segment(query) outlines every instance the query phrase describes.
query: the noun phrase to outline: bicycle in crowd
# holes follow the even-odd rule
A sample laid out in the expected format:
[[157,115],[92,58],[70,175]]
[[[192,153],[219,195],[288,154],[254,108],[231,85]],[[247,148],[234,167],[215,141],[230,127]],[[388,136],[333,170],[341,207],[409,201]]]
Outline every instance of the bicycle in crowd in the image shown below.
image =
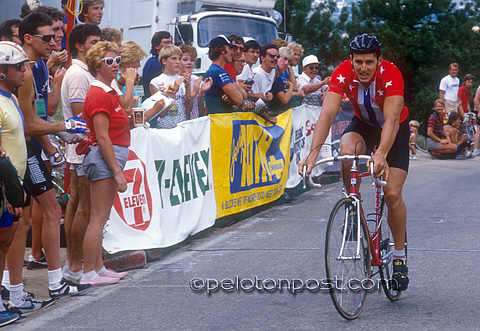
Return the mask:
[[[325,260],[326,276],[330,283],[329,290],[331,298],[336,309],[343,318],[350,320],[357,318],[365,306],[370,286],[363,286],[363,283],[372,284],[372,277],[378,274],[384,292],[389,300],[394,301],[399,299],[402,291],[398,291],[392,278],[393,270],[393,262],[394,242],[385,212],[386,207],[382,187],[388,183],[373,176],[373,162],[370,162],[370,170],[361,171],[359,161],[372,159],[367,155],[346,155],[326,158],[317,161],[315,167],[327,163],[337,161],[353,161],[350,171],[351,175],[351,191],[349,195],[343,190],[344,197],[335,204],[332,210],[328,221],[325,242]],[[363,201],[359,189],[360,178],[371,176],[372,183],[375,187],[375,206],[374,211],[366,215],[363,206]],[[315,184],[309,176],[307,181],[311,187],[320,188],[321,184]],[[407,240],[405,240],[405,252],[407,252]],[[304,167],[304,188],[306,180]]]
[[460,127],[460,131],[468,137],[469,147],[467,147],[467,153],[473,153],[475,152],[474,147],[475,136],[476,136],[478,130],[477,119],[477,114],[472,112],[467,112],[469,113],[465,113],[465,119],[463,123],[462,123]]

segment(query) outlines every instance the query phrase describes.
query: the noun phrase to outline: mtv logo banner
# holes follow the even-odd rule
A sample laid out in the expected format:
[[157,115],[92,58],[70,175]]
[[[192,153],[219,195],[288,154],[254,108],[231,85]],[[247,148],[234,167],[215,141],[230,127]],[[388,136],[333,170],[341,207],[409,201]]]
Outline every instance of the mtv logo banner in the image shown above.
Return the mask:
[[123,173],[128,183],[126,192],[117,194],[109,219],[105,227],[103,245],[106,250],[111,253],[124,250],[166,247],[179,243],[189,236],[213,225],[216,218],[216,211],[210,145],[210,119],[205,117],[181,123],[174,129],[154,129],[136,128],[131,131],[131,140],[130,153]]
[[[298,173],[298,163],[307,157],[310,153],[314,129],[321,112],[321,108],[317,106],[306,105],[302,105],[292,109],[292,131],[290,149],[290,164],[288,180],[286,184],[287,189],[295,187],[301,182],[302,178]],[[318,159],[332,156],[331,139],[331,131],[324,144],[320,149]],[[332,164],[325,164],[323,168],[316,167],[313,171],[311,176],[320,176],[324,170]]]
[[250,112],[243,113],[221,114],[210,115],[211,125],[212,167],[213,165],[215,195],[217,203],[217,218],[233,214],[276,200],[283,193],[287,179],[289,162],[289,148],[291,129],[291,111],[288,111],[277,117],[277,125],[272,125]]

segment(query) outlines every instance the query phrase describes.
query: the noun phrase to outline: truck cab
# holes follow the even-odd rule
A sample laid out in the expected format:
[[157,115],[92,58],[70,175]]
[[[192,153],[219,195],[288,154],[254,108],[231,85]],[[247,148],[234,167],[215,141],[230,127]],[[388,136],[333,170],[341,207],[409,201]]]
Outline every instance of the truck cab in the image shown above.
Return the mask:
[[169,26],[169,31],[173,35],[175,44],[184,43],[193,45],[197,49],[198,56],[194,71],[197,73],[205,73],[211,63],[208,57],[208,44],[210,40],[219,35],[223,35],[227,36],[233,33],[240,35],[246,40],[254,39],[262,45],[271,42],[278,37],[277,22],[272,14],[264,10],[250,10],[245,9],[228,7],[228,10],[222,7],[214,7],[210,6],[203,9],[196,13],[191,13],[177,16]]

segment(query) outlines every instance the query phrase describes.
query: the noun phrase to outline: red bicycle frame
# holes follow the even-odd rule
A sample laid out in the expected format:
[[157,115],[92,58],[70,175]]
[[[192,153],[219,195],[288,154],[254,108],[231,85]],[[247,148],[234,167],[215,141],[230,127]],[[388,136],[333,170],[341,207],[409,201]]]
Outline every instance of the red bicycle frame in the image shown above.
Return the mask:
[[[379,233],[381,225],[382,219],[382,198],[383,194],[381,185],[375,184],[376,189],[375,196],[375,230],[371,232],[366,221],[367,230],[369,234],[369,242],[371,249],[371,266],[380,266],[382,262],[380,255],[380,246]],[[357,164],[358,160],[354,160],[352,166],[350,170],[351,177],[350,181],[351,185],[350,190],[350,196],[353,196],[357,199],[359,199],[358,194],[358,187],[357,183],[359,178],[368,177],[372,175],[369,171],[363,172],[359,172]],[[365,221],[366,219],[362,205],[360,202],[360,211],[362,216]]]

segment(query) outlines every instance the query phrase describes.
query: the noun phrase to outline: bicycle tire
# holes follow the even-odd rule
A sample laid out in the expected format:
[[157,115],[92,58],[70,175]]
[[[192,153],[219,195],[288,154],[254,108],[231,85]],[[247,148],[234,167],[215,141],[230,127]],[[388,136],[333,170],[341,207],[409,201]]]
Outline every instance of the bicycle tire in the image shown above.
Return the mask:
[[[365,306],[368,290],[366,287],[362,286],[358,290],[358,286],[364,279],[370,279],[371,269],[371,265],[369,239],[364,217],[360,213],[360,222],[361,226],[360,239],[360,259],[356,260],[339,260],[338,257],[343,239],[343,230],[345,227],[345,218],[349,216],[352,209],[356,211],[356,207],[352,198],[343,198],[336,203],[332,211],[328,221],[325,244],[325,262],[327,278],[331,298],[336,309],[343,318],[350,320],[357,318]],[[353,233],[352,237],[356,240],[345,241],[344,256],[351,257],[356,254],[357,234]],[[356,232],[354,227],[347,228],[347,231]],[[348,237],[352,233],[348,233],[344,236]]]
[[[381,229],[379,233],[380,245],[380,258],[382,259],[382,263],[379,267],[380,280],[385,294],[390,301],[395,301],[399,299],[401,295],[402,291],[397,291],[391,286],[391,282],[393,271],[393,253],[395,246],[393,238],[389,224],[385,215],[385,205],[384,198],[382,198],[381,206],[382,214],[382,218]],[[407,255],[407,239],[405,235],[405,252]]]

